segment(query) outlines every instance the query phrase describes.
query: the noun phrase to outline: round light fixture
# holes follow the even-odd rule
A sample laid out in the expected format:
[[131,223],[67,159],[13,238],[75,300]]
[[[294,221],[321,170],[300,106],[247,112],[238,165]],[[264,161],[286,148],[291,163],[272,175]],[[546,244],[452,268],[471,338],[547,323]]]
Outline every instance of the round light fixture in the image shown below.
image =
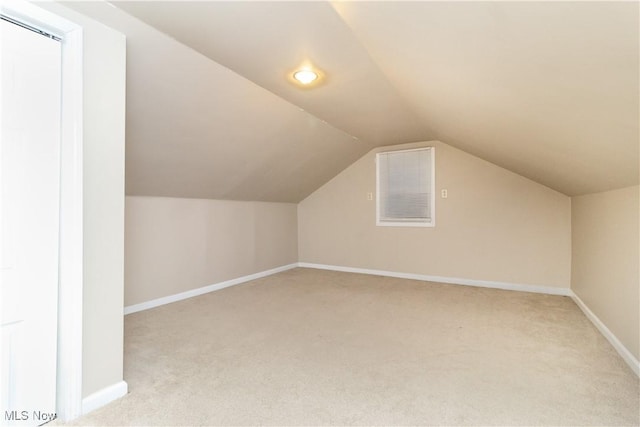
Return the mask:
[[310,84],[318,79],[318,74],[310,69],[301,69],[293,73],[293,78],[300,83],[304,85]]

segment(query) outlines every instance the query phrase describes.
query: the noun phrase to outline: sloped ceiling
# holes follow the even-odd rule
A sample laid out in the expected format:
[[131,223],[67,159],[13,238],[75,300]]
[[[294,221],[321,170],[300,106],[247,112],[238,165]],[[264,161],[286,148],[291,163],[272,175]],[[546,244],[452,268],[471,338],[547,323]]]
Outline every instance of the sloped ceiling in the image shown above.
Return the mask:
[[[639,14],[637,2],[215,2],[118,1],[110,4],[73,2],[67,5],[123,32],[128,37],[126,182],[128,194],[298,202],[373,147],[436,138],[571,196],[638,184],[639,167]],[[290,73],[303,62],[311,62],[326,74],[322,85],[302,91],[289,82]]]

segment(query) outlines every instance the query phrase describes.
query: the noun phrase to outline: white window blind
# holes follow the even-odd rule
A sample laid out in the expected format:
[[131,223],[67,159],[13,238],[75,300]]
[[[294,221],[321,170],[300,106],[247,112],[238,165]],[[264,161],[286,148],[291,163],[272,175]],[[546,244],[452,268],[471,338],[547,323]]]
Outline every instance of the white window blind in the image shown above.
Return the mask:
[[377,175],[378,225],[433,225],[433,193],[434,187],[433,172],[433,147],[420,149],[377,153]]

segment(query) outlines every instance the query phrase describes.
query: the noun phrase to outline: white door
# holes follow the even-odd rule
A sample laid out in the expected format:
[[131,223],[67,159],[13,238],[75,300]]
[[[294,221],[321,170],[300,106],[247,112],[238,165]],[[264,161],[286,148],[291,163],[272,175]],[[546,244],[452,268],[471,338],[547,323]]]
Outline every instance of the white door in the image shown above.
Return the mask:
[[1,102],[0,191],[0,287],[2,340],[1,345],[1,425],[40,425],[50,420],[55,412],[56,396],[57,305],[58,281],[60,150],[61,52],[60,42],[0,19]]

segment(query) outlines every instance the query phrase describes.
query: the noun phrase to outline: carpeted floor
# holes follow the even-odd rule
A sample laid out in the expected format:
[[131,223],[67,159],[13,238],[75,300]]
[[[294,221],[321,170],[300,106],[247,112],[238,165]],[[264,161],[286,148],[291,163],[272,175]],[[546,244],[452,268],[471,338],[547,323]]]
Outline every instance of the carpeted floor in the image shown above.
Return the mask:
[[125,317],[125,377],[131,393],[119,400],[76,421],[79,425],[640,425],[639,380],[569,298],[306,269],[293,270],[169,305]]

